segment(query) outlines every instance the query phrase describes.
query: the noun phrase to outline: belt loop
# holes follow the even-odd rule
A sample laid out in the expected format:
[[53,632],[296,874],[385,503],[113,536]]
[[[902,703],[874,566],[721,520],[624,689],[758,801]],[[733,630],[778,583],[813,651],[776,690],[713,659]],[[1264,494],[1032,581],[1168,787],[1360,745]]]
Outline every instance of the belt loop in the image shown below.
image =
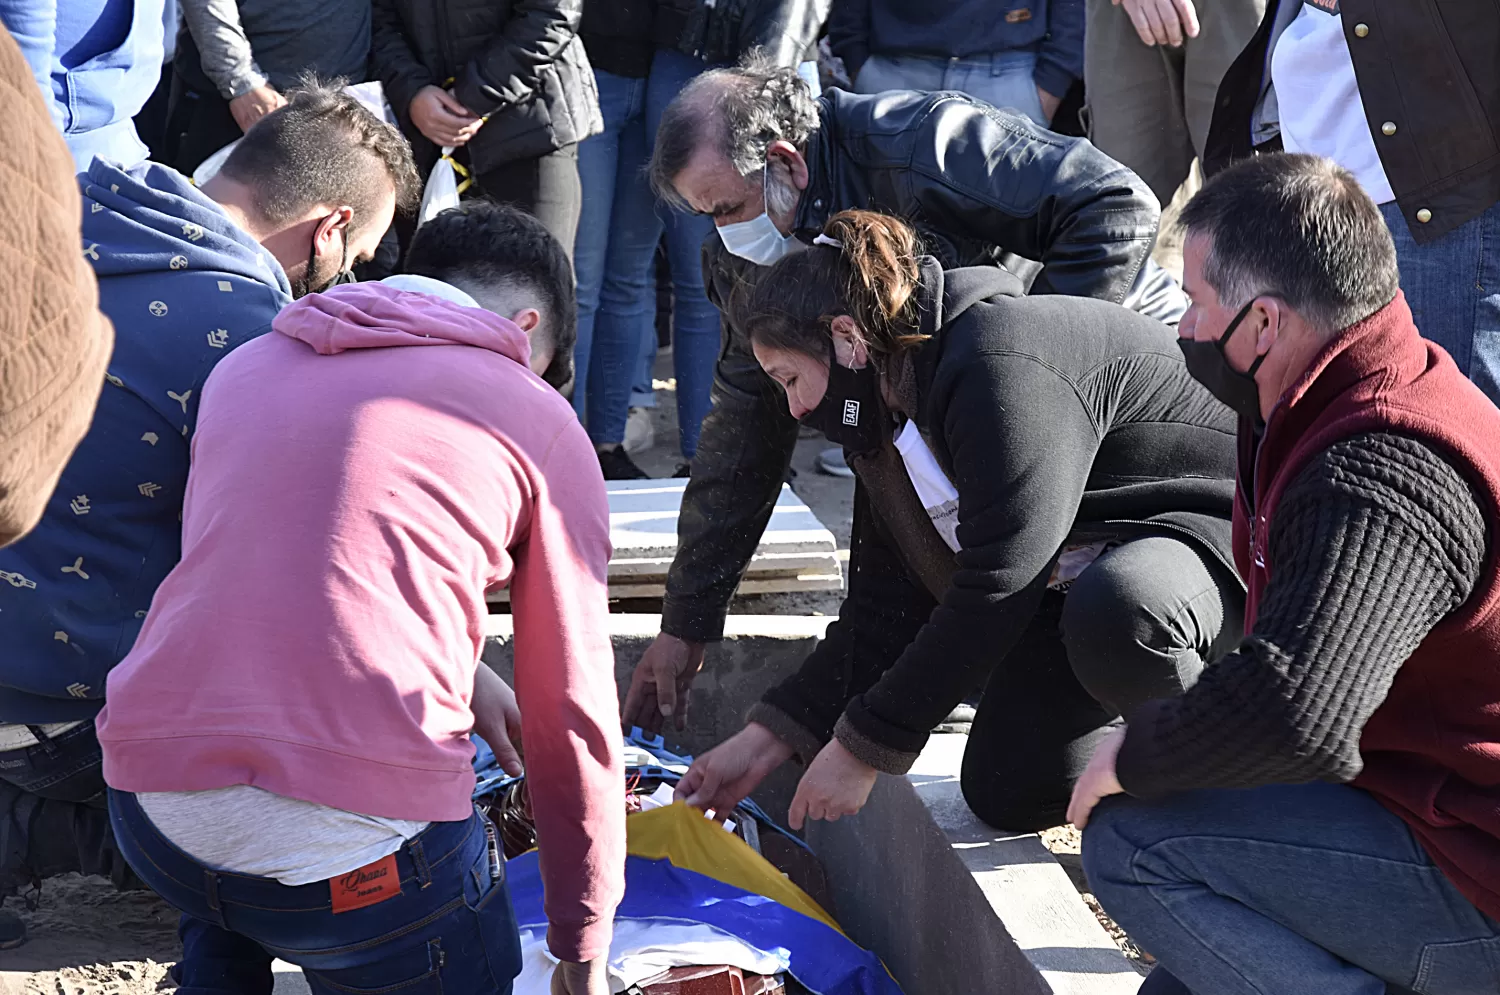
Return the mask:
[[215,914],[221,928],[227,928],[224,919],[218,888],[218,875],[214,870],[204,868],[204,884],[205,898],[209,907]]
[[425,889],[431,884],[432,878],[430,867],[422,840],[418,837],[408,841],[407,848],[412,861],[415,874],[421,888]]
[[55,744],[40,725],[27,725],[26,727],[37,741],[37,745],[41,747],[46,755],[50,757],[55,756],[59,750]]

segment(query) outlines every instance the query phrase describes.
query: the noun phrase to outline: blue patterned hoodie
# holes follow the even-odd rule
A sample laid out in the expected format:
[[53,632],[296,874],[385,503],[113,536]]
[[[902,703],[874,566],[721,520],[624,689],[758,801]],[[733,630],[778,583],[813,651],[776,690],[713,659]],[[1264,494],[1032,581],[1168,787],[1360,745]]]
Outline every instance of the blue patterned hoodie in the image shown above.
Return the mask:
[[98,276],[100,307],[115,326],[115,346],[92,425],[64,471],[40,525],[25,539],[0,551],[0,723],[50,723],[93,717],[102,705],[106,673],[130,651],[156,589],[180,557],[180,522],[193,428],[202,386],[216,362],[235,347],[268,330],[273,316],[291,300],[288,281],[276,259],[177,172],[149,162],[124,170],[98,159],[79,178],[83,200],[82,249]]

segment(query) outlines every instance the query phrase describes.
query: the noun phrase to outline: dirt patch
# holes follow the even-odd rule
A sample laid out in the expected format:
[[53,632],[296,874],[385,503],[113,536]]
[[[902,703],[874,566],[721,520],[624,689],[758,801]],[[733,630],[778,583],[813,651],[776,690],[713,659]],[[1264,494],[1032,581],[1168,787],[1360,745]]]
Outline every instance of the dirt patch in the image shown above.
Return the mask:
[[107,879],[70,874],[46,880],[32,910],[15,897],[6,902],[6,908],[19,913],[28,926],[29,941],[19,949],[0,952],[0,994],[18,995],[151,995],[171,986],[166,973],[181,951],[176,934],[177,912],[149,892],[118,892]]

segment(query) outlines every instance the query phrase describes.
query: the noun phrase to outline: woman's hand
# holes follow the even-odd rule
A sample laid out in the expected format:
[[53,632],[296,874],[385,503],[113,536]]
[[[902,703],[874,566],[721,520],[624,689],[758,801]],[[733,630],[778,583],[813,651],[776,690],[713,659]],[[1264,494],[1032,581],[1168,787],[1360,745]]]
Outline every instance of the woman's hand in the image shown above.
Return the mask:
[[512,776],[519,776],[523,773],[521,740],[522,730],[521,717],[514,690],[485,664],[481,662],[476,669],[471,707],[474,718],[474,730],[491,746],[502,769]]
[[424,136],[440,147],[455,147],[467,144],[484,122],[448,92],[434,85],[428,85],[419,90],[409,104],[408,113],[413,123]]
[[763,725],[752,721],[738,734],[697,758],[676,788],[675,797],[686,801],[688,805],[707,811],[713,811],[715,819],[721,821],[773,771],[792,755],[792,748]]
[[1126,727],[1121,727],[1108,735],[1099,745],[1075,786],[1067,813],[1067,819],[1081,830],[1085,827],[1094,808],[1103,798],[1124,792],[1116,775],[1116,759],[1126,734]]
[[842,816],[857,814],[865,804],[877,778],[877,771],[854,756],[835,738],[821,750],[800,781],[789,812],[789,826],[796,831],[801,831],[806,818],[836,821]]

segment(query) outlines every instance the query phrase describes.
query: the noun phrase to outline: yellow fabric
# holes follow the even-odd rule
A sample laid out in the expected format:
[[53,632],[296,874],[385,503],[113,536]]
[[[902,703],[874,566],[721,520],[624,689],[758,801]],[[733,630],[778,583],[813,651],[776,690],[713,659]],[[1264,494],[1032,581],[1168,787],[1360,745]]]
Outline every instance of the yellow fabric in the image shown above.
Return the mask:
[[739,838],[680,801],[672,805],[630,815],[627,819],[627,852],[631,855],[655,860],[666,859],[679,868],[699,873],[748,892],[766,897],[842,932],[837,923],[809,896]]

